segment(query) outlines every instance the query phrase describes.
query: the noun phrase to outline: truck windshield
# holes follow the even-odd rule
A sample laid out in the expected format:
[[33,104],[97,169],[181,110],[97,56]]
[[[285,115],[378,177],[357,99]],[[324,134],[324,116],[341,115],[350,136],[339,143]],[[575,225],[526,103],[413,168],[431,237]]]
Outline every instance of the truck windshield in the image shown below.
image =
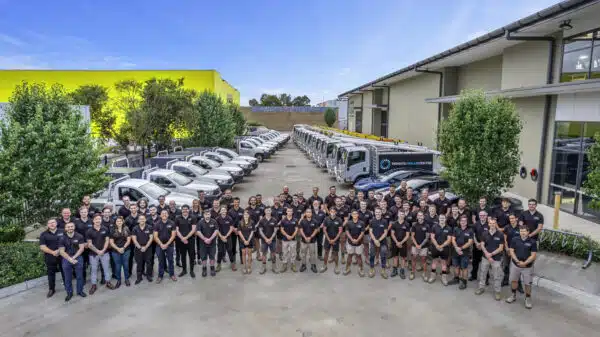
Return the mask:
[[217,168],[221,165],[219,163],[215,161],[208,158],[203,158],[205,162],[213,168]]
[[331,143],[327,145],[327,155],[329,156],[332,152],[334,148],[334,144],[332,143]]
[[208,171],[205,169],[196,165],[191,165],[187,168],[191,171],[197,176],[200,176],[205,175]]
[[184,176],[178,173],[172,173],[168,175],[167,174],[167,178],[172,180],[178,185],[184,186],[189,184],[193,181],[191,179]]
[[140,186],[139,188],[144,194],[148,195],[151,199],[156,200],[162,195],[167,195],[171,192],[153,183],[148,183]]

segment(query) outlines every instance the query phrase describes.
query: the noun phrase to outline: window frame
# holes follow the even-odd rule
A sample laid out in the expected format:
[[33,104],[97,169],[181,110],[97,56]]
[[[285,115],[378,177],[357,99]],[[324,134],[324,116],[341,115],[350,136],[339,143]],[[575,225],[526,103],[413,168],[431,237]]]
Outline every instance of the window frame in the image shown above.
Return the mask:
[[[559,80],[560,83],[565,83],[572,82],[580,80],[562,81],[562,80],[564,74],[565,46],[571,41],[577,38],[585,35],[592,34],[591,44],[590,51],[590,58],[588,67],[586,77],[583,81],[594,79],[590,76],[592,76],[592,66],[593,62],[592,58],[594,54],[594,47],[600,48],[600,31],[600,27],[593,29],[566,37],[563,37],[562,41],[561,54],[561,64]],[[600,72],[599,70],[593,73]],[[598,46],[595,45],[598,43]]]

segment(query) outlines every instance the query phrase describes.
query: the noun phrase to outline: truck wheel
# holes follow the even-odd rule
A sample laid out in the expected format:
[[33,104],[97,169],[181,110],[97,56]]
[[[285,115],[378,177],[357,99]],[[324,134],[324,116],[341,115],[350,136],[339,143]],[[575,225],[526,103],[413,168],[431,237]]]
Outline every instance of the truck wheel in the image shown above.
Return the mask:
[[256,154],[255,157],[259,162],[263,162],[264,160],[264,156],[261,154]]

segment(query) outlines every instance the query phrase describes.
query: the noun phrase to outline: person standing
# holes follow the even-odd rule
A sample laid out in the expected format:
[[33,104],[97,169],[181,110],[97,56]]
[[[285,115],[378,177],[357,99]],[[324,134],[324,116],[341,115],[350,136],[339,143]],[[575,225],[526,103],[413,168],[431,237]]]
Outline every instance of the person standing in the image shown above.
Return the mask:
[[422,211],[418,211],[417,216],[417,222],[415,222],[411,228],[411,236],[413,245],[412,248],[412,270],[409,279],[412,280],[415,278],[415,274],[418,256],[421,260],[422,274],[423,281],[428,282],[427,273],[427,265],[426,261],[428,253],[427,243],[429,242],[429,236],[430,228],[424,220],[424,214]]
[[[346,199],[345,205],[348,209],[352,209],[354,204],[356,201],[356,193],[354,187],[350,187],[347,194]],[[323,202],[320,203],[323,204]]]
[[338,197],[336,194],[336,187],[334,186],[330,186],[329,189],[329,194],[325,197],[324,202],[327,205],[328,209],[333,207],[336,205],[336,201],[335,201]]
[[201,249],[200,253],[202,266],[202,277],[207,277],[207,260],[210,260],[210,273],[212,277],[216,276],[215,262],[216,246],[217,248],[216,238],[218,234],[218,225],[216,220],[210,217],[212,210],[205,210],[202,218],[198,221],[196,234],[201,242]]
[[73,295],[72,280],[74,271],[76,276],[76,292],[81,297],[85,297],[87,296],[84,291],[83,266],[83,260],[82,255],[85,248],[85,238],[76,232],[74,223],[69,222],[66,223],[64,228],[65,232],[59,239],[59,253],[62,258],[61,262],[63,271],[65,290],[67,294],[65,301],[66,302],[70,301]]
[[542,232],[544,224],[544,218],[542,214],[537,210],[537,199],[528,199],[528,210],[521,213],[519,220],[519,226],[527,226],[530,237],[537,242],[539,234]]
[[224,206],[228,209],[230,209],[232,207],[233,199],[232,190],[228,188],[224,191],[223,195],[220,199],[220,205],[223,206]]
[[[321,203],[317,200],[315,200],[309,205],[312,205],[312,209],[313,217],[318,225],[321,226],[324,220],[327,215],[326,211],[326,207],[321,207]],[[319,260],[323,261],[323,231],[319,230],[316,237],[317,249],[317,256]]]
[[49,298],[55,294],[56,288],[55,289],[56,281],[56,272],[60,270],[62,282],[65,283],[65,277],[63,273],[59,247],[59,242],[64,234],[63,231],[58,229],[57,226],[56,220],[53,218],[47,221],[47,227],[46,231],[42,232],[39,238],[39,243],[40,249],[44,254],[44,261],[46,266],[49,290],[46,297]]
[[283,186],[282,193],[280,194],[281,200],[281,202],[288,205],[292,203],[292,197],[289,193],[289,187],[287,186]]
[[[244,210],[240,205],[240,200],[238,197],[234,197],[232,206],[228,213],[231,218],[233,222],[234,231],[234,235],[231,235],[232,251],[232,257],[230,263],[235,264],[238,247],[238,238],[237,231],[239,223],[243,216]],[[231,266],[233,271],[235,269],[235,265]]]
[[[255,196],[251,196],[248,201],[248,207],[246,208],[254,225],[256,231],[257,229],[256,227],[263,214],[261,208],[257,204],[257,200]],[[261,260],[260,255],[260,239],[258,233],[253,234],[253,250],[257,252],[257,259]]]
[[90,250],[89,257],[91,269],[91,281],[92,285],[89,291],[90,295],[92,295],[96,292],[97,288],[98,277],[97,273],[99,265],[101,265],[104,276],[104,280],[108,289],[115,289],[111,283],[111,279],[110,256],[108,252],[109,246],[109,236],[110,234],[109,229],[101,225],[102,221],[101,216],[95,216],[93,222],[93,227],[86,232],[87,245]]
[[446,197],[445,193],[445,189],[439,189],[438,192],[439,197],[435,200],[434,199],[434,204],[436,208],[436,211],[438,215],[448,215],[450,211],[451,204],[450,200]]
[[[209,209],[212,207],[212,204],[206,197],[205,191],[200,191],[199,194],[198,200],[200,204],[202,211]],[[199,220],[202,217],[198,217]]]
[[[170,200],[168,203],[169,219],[170,220],[174,223],[175,223],[176,218],[181,215],[181,213],[179,209],[177,209],[176,203],[174,200]],[[177,236],[174,248],[175,252],[175,264],[176,266],[181,268],[182,267],[181,260],[181,254],[179,249],[180,247],[177,243]]]
[[243,214],[242,218],[238,226],[238,232],[241,256],[240,256],[243,269],[243,274],[250,274],[252,271],[252,261],[253,237],[255,234],[255,225],[251,218],[248,210],[246,209]]
[[[130,204],[130,212],[129,216],[125,220],[125,224],[128,229],[131,234],[133,229],[138,223],[138,219],[141,213],[139,212],[137,203]],[[135,253],[134,251],[135,247],[133,244],[129,244],[128,249],[130,250],[129,255],[128,267],[129,267],[128,271],[130,276],[133,275],[133,269],[134,257]]]
[[[520,232],[518,223],[518,219],[516,215],[511,213],[509,216],[509,225],[504,228],[505,244],[505,250],[503,262],[503,268],[504,275],[503,286],[509,285],[509,280],[511,260],[510,251],[510,247],[513,239],[520,236]],[[524,293],[521,280],[519,278],[518,283],[518,288],[517,288],[520,293]]]
[[[75,228],[76,232],[83,236],[85,239],[87,231],[94,225],[92,219],[89,214],[89,208],[85,207],[81,207],[78,212],[80,217],[74,219]],[[83,259],[83,270],[84,282],[87,278],[87,270],[89,263],[89,250],[85,249],[82,255]]]
[[157,208],[157,212],[159,215],[159,216],[161,215],[163,210],[167,210],[168,212],[168,206],[166,203],[166,199],[164,195],[160,195],[158,198],[159,205],[158,203]]
[[374,216],[372,212],[368,210],[368,206],[366,201],[361,201],[359,204],[359,208],[358,212],[359,218],[365,225],[365,233],[368,235],[364,235],[363,240],[363,252],[365,261],[368,261],[369,255],[369,234],[368,236],[370,223]]
[[481,246],[482,248],[483,243],[482,242],[484,233],[488,231],[489,227],[487,219],[487,215],[486,211],[482,210],[478,213],[477,220],[474,225],[474,248],[472,254],[472,264],[471,275],[468,281],[474,281],[478,279],[479,271],[479,267],[484,256]]
[[[410,233],[410,224],[405,219],[406,213],[404,210],[400,210],[397,216],[397,220],[392,224],[391,231],[392,242],[391,255],[394,259],[394,267],[391,276],[394,277],[398,274],[401,279],[405,279],[405,269],[407,264],[408,248]],[[400,267],[399,273],[398,271],[398,267]]]
[[459,284],[459,289],[463,290],[467,288],[468,266],[471,247],[474,241],[474,235],[472,230],[468,226],[468,222],[469,220],[467,214],[460,215],[459,227],[455,228],[452,238],[452,243],[455,253],[452,257],[452,264],[455,268],[455,276],[453,280],[449,282],[449,285]]
[[509,217],[511,213],[513,213],[512,207],[511,206],[511,202],[509,198],[503,197],[501,203],[501,207],[497,208],[495,211],[494,215],[496,216],[498,227],[499,230],[503,232],[505,227],[510,224],[509,223]]
[[487,204],[487,198],[485,197],[480,197],[479,202],[479,204],[477,208],[473,210],[472,215],[473,218],[472,221],[474,224],[481,221],[480,215],[482,211],[484,211],[486,215],[490,215],[490,209]]
[[324,238],[324,263],[320,271],[322,273],[327,271],[328,259],[331,251],[333,261],[335,266],[334,271],[335,275],[340,273],[339,266],[339,253],[340,239],[343,229],[343,220],[338,217],[335,207],[328,210],[330,215],[323,220],[322,230]]
[[218,225],[218,241],[217,245],[218,251],[217,261],[216,272],[220,272],[221,268],[221,263],[225,260],[225,255],[227,252],[231,266],[230,266],[232,271],[236,271],[235,260],[235,256],[233,252],[233,244],[232,239],[235,235],[235,224],[233,219],[228,215],[228,211],[227,206],[223,205],[220,210],[220,216],[218,216],[216,221]]
[[272,210],[270,207],[266,207],[264,211],[264,217],[258,222],[258,232],[262,241],[262,245],[261,249],[262,253],[262,267],[260,274],[265,274],[267,269],[266,267],[267,257],[270,252],[272,266],[271,270],[275,275],[277,273],[276,254],[276,246],[277,242],[276,239],[278,228],[278,222],[276,218],[272,217]]
[[340,245],[342,264],[346,263],[346,232],[344,228],[346,223],[349,218],[349,210],[342,202],[341,198],[337,197],[334,201],[335,205],[334,207],[336,210],[336,214],[339,218],[343,220],[343,230],[340,239]]
[[153,255],[151,247],[153,243],[153,226],[147,223],[145,215],[141,214],[138,218],[138,224],[133,228],[131,237],[135,248],[134,252],[136,264],[136,272],[137,276],[135,284],[139,284],[142,280],[143,275],[145,275],[148,282],[153,282]]
[[382,278],[387,279],[388,277],[386,269],[387,251],[387,244],[386,240],[390,222],[382,217],[382,211],[379,207],[374,210],[375,216],[371,221],[369,226],[370,248],[369,260],[370,266],[369,277],[372,278],[375,274],[375,260],[377,255],[379,255],[381,259],[381,271],[380,271]]
[[359,218],[358,210],[353,210],[351,214],[351,219],[346,222],[346,234],[347,240],[346,245],[346,249],[348,256],[346,263],[346,268],[343,275],[348,275],[351,271],[352,257],[354,256],[357,261],[359,269],[359,276],[364,277],[363,265],[362,260],[363,238],[365,233],[366,225]]
[[117,215],[123,217],[121,218],[126,219],[130,214],[131,213],[130,208],[131,204],[129,196],[126,195],[121,198],[123,205],[118,209],[117,214]]
[[129,259],[131,252],[129,248],[131,241],[131,233],[129,229],[125,224],[123,217],[119,216],[115,222],[115,226],[110,231],[109,245],[112,248],[111,255],[115,265],[116,275],[116,279],[115,290],[121,286],[121,270],[122,268],[125,279],[125,284],[128,288],[130,286]]
[[189,205],[182,205],[181,215],[178,215],[175,219],[175,225],[177,238],[176,241],[176,246],[178,246],[181,257],[182,272],[178,275],[183,278],[187,273],[187,267],[188,259],[189,257],[190,277],[195,278],[194,266],[195,264],[195,235],[197,220],[194,216],[190,214]]
[[[99,210],[91,205],[91,197],[88,195],[84,195],[82,199],[82,203],[79,209],[80,212],[81,208],[84,208],[89,212],[87,213],[89,217],[93,217],[95,214],[99,213]],[[80,218],[82,213],[78,213],[77,215],[76,213],[76,217]]]
[[532,275],[534,263],[537,256],[537,243],[531,236],[528,226],[521,226],[519,229],[519,237],[513,238],[510,247],[511,264],[510,269],[510,274],[509,278],[511,283],[511,288],[512,294],[506,300],[507,303],[512,303],[516,301],[516,293],[518,285],[518,281],[522,276],[525,290],[525,307],[530,310],[533,306],[531,299],[531,293]]
[[143,215],[147,217],[150,215],[150,211],[148,206],[148,202],[146,198],[142,198],[137,201],[138,210],[139,214]]
[[155,225],[153,229],[154,231],[154,239],[156,246],[156,253],[159,264],[158,275],[156,283],[161,283],[166,269],[168,266],[168,273],[172,281],[177,281],[174,270],[174,252],[173,243],[176,237],[176,230],[175,225],[169,218],[169,213],[168,209],[163,209],[160,214],[160,220]]
[[[299,222],[299,231],[301,238],[301,258],[302,264],[299,272],[305,272],[307,268],[307,262],[309,262],[311,266],[311,270],[314,274],[318,272],[316,264],[316,237],[322,224],[317,222],[318,220],[313,217],[312,210],[309,208],[305,211],[303,219]],[[307,260],[307,254],[309,255]]]
[[57,222],[57,228],[63,230],[64,232],[65,226],[66,224],[72,222],[74,223],[75,219],[71,216],[71,210],[68,208],[63,208],[61,211],[61,217],[56,220]]
[[452,230],[446,224],[446,214],[440,214],[437,219],[437,223],[431,227],[431,252],[432,258],[431,273],[428,282],[431,283],[435,282],[437,275],[436,270],[438,261],[441,265],[441,281],[444,286],[448,286],[447,273],[447,262],[450,255],[450,247],[452,240]]
[[488,219],[489,230],[482,234],[481,241],[481,247],[484,257],[481,261],[480,265],[478,278],[479,280],[479,286],[474,294],[481,295],[485,290],[486,282],[488,275],[488,271],[491,269],[493,280],[493,286],[495,293],[495,299],[500,302],[501,298],[501,285],[503,277],[502,262],[502,253],[504,249],[504,236],[497,228],[497,221],[494,215]]
[[285,273],[289,265],[294,273],[297,271],[295,262],[296,258],[296,237],[298,233],[298,221],[294,218],[293,213],[294,213],[292,208],[287,208],[285,217],[280,221],[279,225],[282,236],[282,240],[283,260],[280,273]]

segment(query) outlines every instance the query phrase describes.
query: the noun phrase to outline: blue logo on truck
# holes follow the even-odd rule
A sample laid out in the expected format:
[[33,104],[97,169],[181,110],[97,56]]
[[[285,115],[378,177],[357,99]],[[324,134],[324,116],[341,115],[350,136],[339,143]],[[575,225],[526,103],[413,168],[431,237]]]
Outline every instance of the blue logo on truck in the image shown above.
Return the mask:
[[380,162],[380,169],[385,170],[387,170],[391,168],[391,161],[388,159],[382,159]]

